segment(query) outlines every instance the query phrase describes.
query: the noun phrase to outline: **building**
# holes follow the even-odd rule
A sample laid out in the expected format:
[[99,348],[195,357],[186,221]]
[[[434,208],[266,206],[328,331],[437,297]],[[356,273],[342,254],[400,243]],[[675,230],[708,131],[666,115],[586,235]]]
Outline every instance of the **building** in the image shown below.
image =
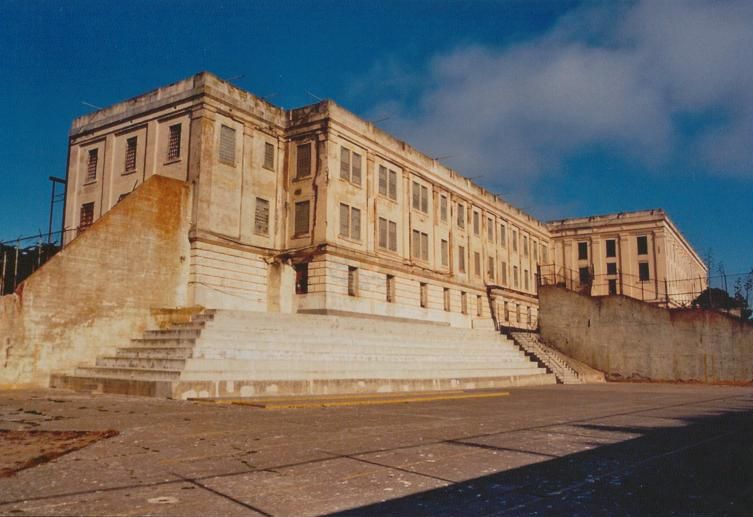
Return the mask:
[[707,267],[692,247],[662,209],[641,211],[561,220],[547,223],[554,245],[554,266],[545,267],[542,274],[544,281],[564,284],[592,295],[622,294],[645,301],[670,306],[688,306],[707,286]]
[[[537,266],[550,262],[551,234],[544,224],[415,149],[330,101],[285,111],[206,72],[76,119],[71,128],[64,228],[83,231],[153,174],[188,181],[192,188],[188,297],[188,304],[215,308],[278,312],[351,313],[442,322],[461,327],[492,327],[497,324],[535,329],[537,318]],[[67,232],[66,245],[75,235]]]

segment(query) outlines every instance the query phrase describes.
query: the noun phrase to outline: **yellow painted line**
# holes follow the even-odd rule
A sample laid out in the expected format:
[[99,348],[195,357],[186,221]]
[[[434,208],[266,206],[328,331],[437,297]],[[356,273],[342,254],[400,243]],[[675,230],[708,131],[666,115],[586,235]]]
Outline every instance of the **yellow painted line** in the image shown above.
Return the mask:
[[508,396],[510,392],[496,392],[494,393],[482,393],[470,394],[472,393],[425,396],[404,397],[402,398],[395,397],[378,399],[365,399],[337,400],[333,401],[325,400],[317,402],[313,401],[303,401],[299,402],[291,401],[268,402],[252,401],[240,401],[232,403],[238,405],[244,405],[266,409],[288,409],[351,406],[396,404],[454,400],[485,398],[490,398]]
[[[240,398],[236,397],[220,398],[189,398],[188,401],[221,404],[231,404],[255,402],[304,401],[348,399],[357,399],[380,398],[415,396],[426,396],[430,393],[424,392],[390,392],[380,393],[351,393],[326,395],[328,394],[291,396],[244,397]],[[448,390],[444,391],[431,392],[432,396],[442,395],[461,394],[468,393],[468,390]]]

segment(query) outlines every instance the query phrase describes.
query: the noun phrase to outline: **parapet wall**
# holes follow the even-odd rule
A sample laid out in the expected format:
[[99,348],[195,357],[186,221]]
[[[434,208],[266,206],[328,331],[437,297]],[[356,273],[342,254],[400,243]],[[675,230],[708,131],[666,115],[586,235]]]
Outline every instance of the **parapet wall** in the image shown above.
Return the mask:
[[97,221],[19,286],[15,294],[0,297],[0,386],[31,384],[45,385],[52,371],[66,371],[138,336],[152,320],[152,310],[158,308],[186,305],[189,255],[188,231],[189,219],[189,186],[183,182],[155,175]]
[[689,381],[713,383],[753,383],[753,325],[714,311],[702,310],[667,310],[623,296],[588,297],[559,287],[545,286],[539,290],[540,302],[539,324],[543,339],[574,358],[604,372],[609,380]]

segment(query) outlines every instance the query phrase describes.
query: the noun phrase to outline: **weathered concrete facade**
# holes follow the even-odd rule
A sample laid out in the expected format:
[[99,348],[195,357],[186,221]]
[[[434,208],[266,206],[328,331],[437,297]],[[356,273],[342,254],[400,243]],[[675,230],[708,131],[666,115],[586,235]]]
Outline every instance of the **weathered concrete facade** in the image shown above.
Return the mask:
[[534,328],[537,320],[536,273],[538,264],[547,262],[551,247],[549,233],[543,224],[437,162],[329,101],[286,112],[207,73],[203,73],[76,120],[71,131],[65,227],[77,229],[100,217],[144,180],[156,174],[187,181],[193,189],[189,236],[188,304],[215,308],[279,312],[352,313],[446,322],[456,326],[492,327],[495,319],[504,325]]
[[589,297],[558,287],[542,286],[539,293],[541,306],[540,332],[543,339],[557,346],[562,352],[605,373],[608,379],[619,380],[685,381],[749,383],[753,381],[753,325],[715,311],[688,309],[666,309],[621,296]]
[[662,209],[561,220],[548,223],[554,245],[554,265],[545,267],[542,272],[547,283],[560,283],[593,295],[621,294],[642,300],[669,306],[686,306],[706,288],[708,270],[702,260]]
[[23,283],[14,295],[0,297],[0,385],[45,384],[51,371],[71,369],[79,363],[128,341],[134,334],[155,323],[154,309],[184,306],[188,303],[188,277],[190,192],[186,183],[157,176],[146,182],[139,190],[113,210],[103,215],[91,230],[80,235]]

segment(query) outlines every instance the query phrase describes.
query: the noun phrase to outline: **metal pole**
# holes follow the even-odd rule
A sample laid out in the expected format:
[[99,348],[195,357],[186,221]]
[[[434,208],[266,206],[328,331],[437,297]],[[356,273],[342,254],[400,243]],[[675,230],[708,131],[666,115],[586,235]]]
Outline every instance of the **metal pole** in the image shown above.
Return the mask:
[[0,285],[0,295],[5,295],[6,275],[7,252],[3,245],[3,256],[2,275]]
[[47,241],[48,245],[51,242],[52,234],[53,215],[54,207],[54,203],[56,187],[56,182],[52,180],[52,188],[50,202],[49,220],[48,231],[48,236]]
[[20,241],[18,241],[15,250],[15,254],[13,284],[13,291],[15,291],[17,284],[18,267],[19,253],[20,245]]
[[665,293],[665,297],[667,308],[669,308],[670,300],[669,301],[668,284],[666,277],[664,280]]

